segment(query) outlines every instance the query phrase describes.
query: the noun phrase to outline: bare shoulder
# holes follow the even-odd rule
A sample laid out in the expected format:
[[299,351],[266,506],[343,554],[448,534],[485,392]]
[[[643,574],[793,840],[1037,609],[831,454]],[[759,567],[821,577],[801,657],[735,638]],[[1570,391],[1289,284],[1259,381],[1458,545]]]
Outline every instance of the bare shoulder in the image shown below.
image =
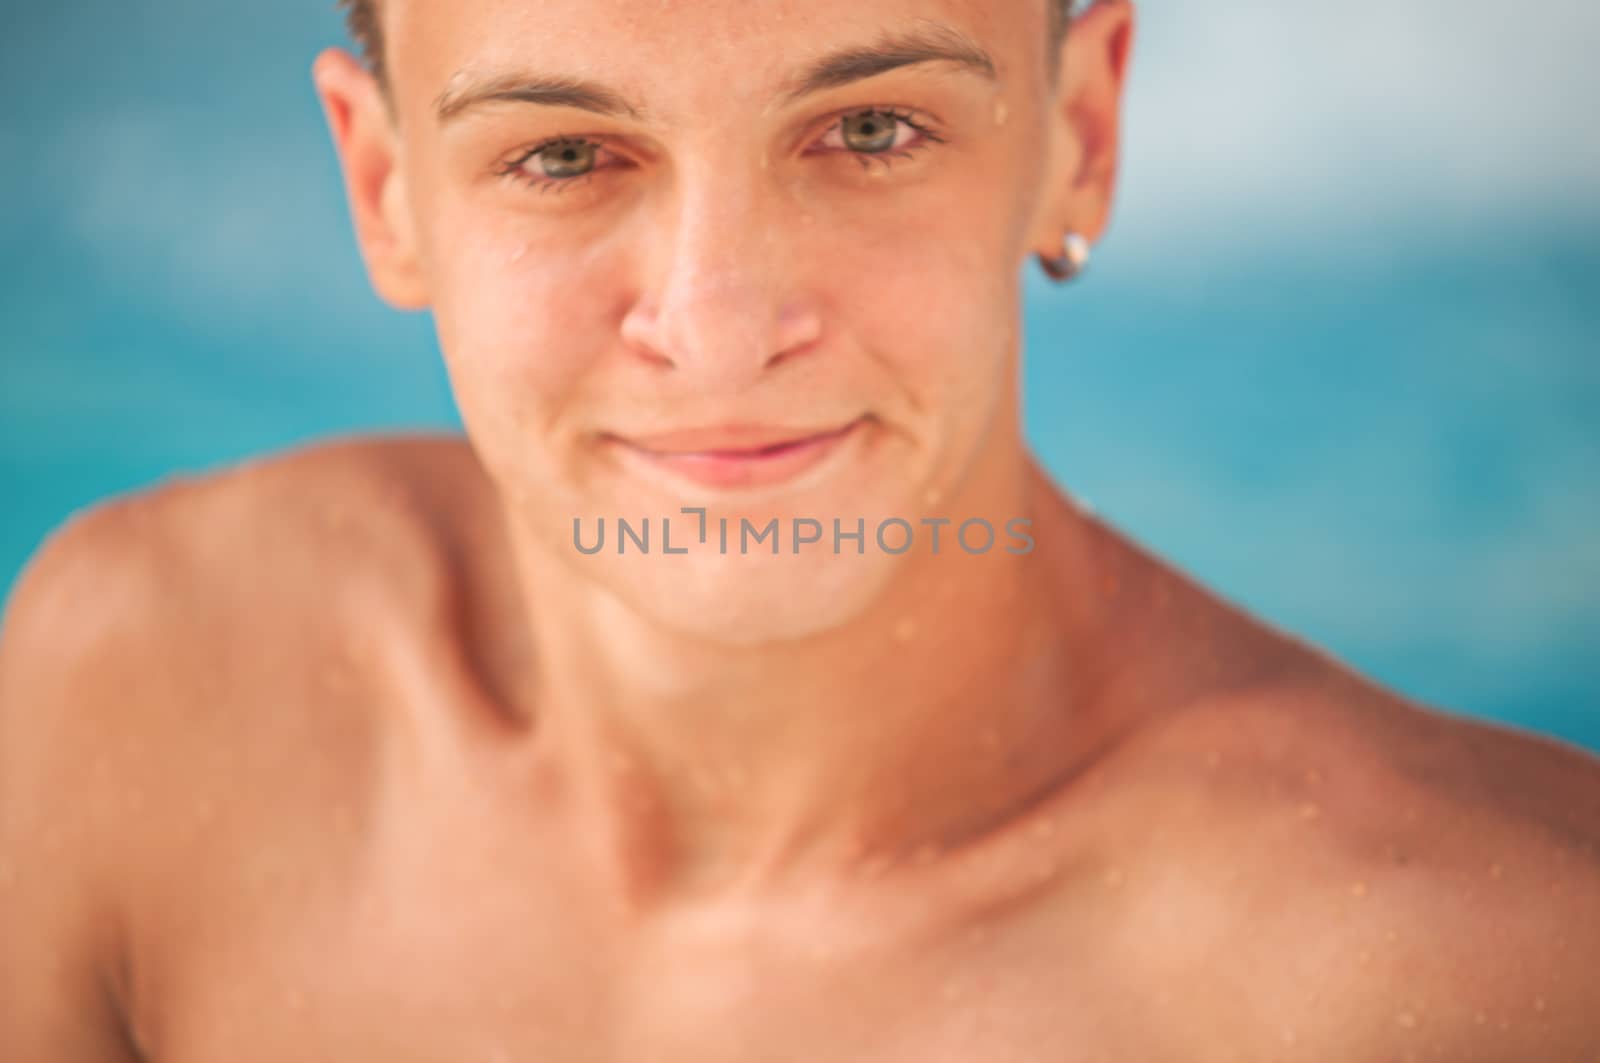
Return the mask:
[[309,651],[355,622],[428,608],[446,590],[450,549],[463,505],[484,506],[483,476],[463,439],[445,434],[337,438],[264,455],[210,472],[176,477],[81,509],[52,531],[27,562],[7,603],[3,634],[13,681],[54,687],[76,716],[188,701],[182,693],[216,696]]
[[[1310,809],[1348,815],[1352,827],[1368,822],[1363,812],[1403,825],[1423,823],[1438,852],[1455,851],[1465,835],[1482,846],[1486,830],[1511,827],[1519,838],[1537,836],[1572,850],[1600,850],[1600,756],[1547,735],[1449,712],[1386,689],[1325,656],[1273,676],[1266,682],[1199,703],[1173,715],[1152,742],[1164,754],[1200,751],[1202,765],[1247,787],[1310,797]],[[1231,762],[1236,773],[1217,772]]]
[[[437,549],[449,534],[453,504],[482,493],[482,476],[473,453],[462,438],[445,434],[360,435],[324,440],[262,455],[208,473],[172,478],[151,489],[126,496],[91,512],[108,526],[137,524],[180,565],[171,575],[190,573],[204,578],[200,593],[247,589],[245,582],[259,572],[262,591],[283,586],[284,566],[305,566],[309,571],[337,565],[346,580],[317,588],[324,592],[388,564],[414,565],[414,551]],[[215,580],[221,570],[232,574],[228,581]],[[401,574],[385,569],[385,578]]]
[[[214,702],[262,677],[378,605],[425,604],[441,583],[453,501],[484,494],[474,457],[458,437],[416,435],[340,438],[257,457],[213,472],[177,477],[81,509],[52,531],[27,561],[6,603],[0,646],[4,653],[9,727],[26,729],[81,726],[112,735],[126,715],[200,701]],[[49,714],[29,708],[35,703],[57,706]]]
[[483,493],[471,451],[450,436],[341,439],[268,455],[205,475],[177,478],[82,509],[55,529],[33,553],[8,596],[0,638],[0,936],[8,939],[4,962],[59,970],[64,984],[29,978],[36,998],[0,990],[19,1011],[0,1010],[0,1039],[17,1029],[51,1047],[28,1058],[65,1058],[74,1042],[14,1025],[61,1007],[60,1029],[87,1028],[83,1016],[123,995],[118,983],[139,917],[178,903],[197,911],[202,898],[172,884],[177,869],[213,865],[242,838],[274,860],[313,836],[303,825],[359,792],[374,726],[358,669],[351,664],[352,639],[379,640],[411,612],[441,609],[449,581],[447,501]]
[[1193,904],[1214,948],[1228,952],[1247,971],[1284,970],[1288,980],[1250,986],[1262,1006],[1283,1019],[1286,1039],[1316,1040],[1316,1032],[1396,1058],[1481,1060],[1580,1059],[1600,1044],[1600,985],[1592,978],[1592,958],[1600,953],[1600,759],[1575,746],[1525,731],[1458,716],[1387,691],[1329,659],[1319,659],[1260,688],[1193,707],[1156,729],[1138,753],[1140,777],[1156,778],[1149,814],[1172,830],[1155,852],[1179,852],[1200,871],[1179,892],[1152,890],[1151,902]]
[[[240,638],[264,655],[320,628],[319,619],[334,620],[341,602],[359,602],[376,586],[392,597],[422,594],[440,566],[424,563],[441,552],[453,508],[440,496],[480,493],[471,452],[457,437],[414,435],[338,438],[263,455],[207,473],[177,476],[79,510],[50,533],[27,562],[6,605],[6,640],[28,644],[11,652],[15,666],[38,678],[82,672],[62,666],[122,652],[146,672],[145,680],[113,699],[158,682],[157,675],[190,676],[220,665]],[[97,691],[81,690],[71,700],[82,703]]]

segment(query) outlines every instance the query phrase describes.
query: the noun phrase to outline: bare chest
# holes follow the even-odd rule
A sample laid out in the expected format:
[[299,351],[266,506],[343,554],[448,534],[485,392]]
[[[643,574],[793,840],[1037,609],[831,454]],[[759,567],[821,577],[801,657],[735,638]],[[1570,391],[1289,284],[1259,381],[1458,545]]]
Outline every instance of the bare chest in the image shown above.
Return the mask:
[[[399,850],[363,842],[356,857],[326,861],[327,873],[285,874],[275,886],[241,881],[194,897],[165,921],[165,947],[154,950],[141,1009],[149,1063],[372,1061],[376,1063],[598,1063],[800,1061],[1034,1061],[1206,1059],[1181,983],[1141,984],[1104,952],[1105,942],[1084,920],[1048,916],[986,921],[888,942],[855,942],[788,916],[635,940],[610,921],[606,911],[517,855],[491,859],[469,829],[460,840],[421,829]],[[1240,1025],[1229,1048],[1237,1050],[1249,1026]]]
[[960,966],[929,957],[918,963],[845,962],[814,956],[775,965],[754,959],[741,963],[690,956],[617,966],[598,962],[559,935],[507,931],[490,944],[469,933],[457,942],[426,934],[359,943],[347,935],[317,940],[258,941],[252,949],[231,949],[198,963],[163,1005],[162,1035],[149,1063],[357,1060],[409,1063],[548,1061],[552,1063],[748,1063],[752,1061],[993,1061],[1173,1060],[1213,1058],[1176,1029],[1140,1020],[1160,1010],[1155,1000],[1097,991],[1018,959]]

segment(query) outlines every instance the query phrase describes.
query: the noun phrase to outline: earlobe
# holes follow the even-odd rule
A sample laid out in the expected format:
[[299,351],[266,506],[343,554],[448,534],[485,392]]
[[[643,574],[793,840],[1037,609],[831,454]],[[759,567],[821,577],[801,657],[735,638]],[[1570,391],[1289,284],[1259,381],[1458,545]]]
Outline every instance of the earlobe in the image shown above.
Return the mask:
[[1086,237],[1075,231],[1069,231],[1063,236],[1061,253],[1057,255],[1038,254],[1038,259],[1042,269],[1051,280],[1057,283],[1063,283],[1076,279],[1086,268],[1090,257],[1091,247]]
[[328,49],[318,55],[311,72],[342,169],[355,234],[374,289],[384,301],[399,309],[422,309],[429,305],[399,159],[397,136],[381,89],[370,72],[351,54],[341,49]]

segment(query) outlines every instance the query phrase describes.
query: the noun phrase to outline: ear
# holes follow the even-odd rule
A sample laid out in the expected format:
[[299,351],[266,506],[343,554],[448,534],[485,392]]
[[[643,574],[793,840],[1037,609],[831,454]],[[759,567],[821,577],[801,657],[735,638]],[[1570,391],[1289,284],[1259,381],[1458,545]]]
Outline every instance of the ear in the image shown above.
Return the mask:
[[1033,239],[1035,250],[1052,257],[1060,254],[1063,234],[1072,229],[1094,243],[1102,237],[1109,220],[1118,167],[1122,97],[1134,33],[1133,5],[1127,0],[1100,0],[1072,20],[1062,45],[1060,69],[1048,119],[1052,124],[1048,183]]
[[382,299],[398,309],[424,309],[429,303],[400,162],[398,136],[383,92],[374,77],[355,56],[341,49],[329,48],[318,55],[311,71],[341,165],[356,235],[373,286]]

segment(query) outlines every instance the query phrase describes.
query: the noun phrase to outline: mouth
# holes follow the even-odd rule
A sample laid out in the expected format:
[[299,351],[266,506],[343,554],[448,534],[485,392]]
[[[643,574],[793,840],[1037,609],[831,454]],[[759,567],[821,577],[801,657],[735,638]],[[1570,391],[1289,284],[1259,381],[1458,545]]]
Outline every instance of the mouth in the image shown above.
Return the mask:
[[665,471],[703,486],[726,488],[769,486],[786,483],[816,465],[864,426],[869,417],[865,414],[840,427],[817,430],[793,429],[753,425],[733,425],[629,438],[612,435],[606,439],[619,445],[627,455],[659,471]]

